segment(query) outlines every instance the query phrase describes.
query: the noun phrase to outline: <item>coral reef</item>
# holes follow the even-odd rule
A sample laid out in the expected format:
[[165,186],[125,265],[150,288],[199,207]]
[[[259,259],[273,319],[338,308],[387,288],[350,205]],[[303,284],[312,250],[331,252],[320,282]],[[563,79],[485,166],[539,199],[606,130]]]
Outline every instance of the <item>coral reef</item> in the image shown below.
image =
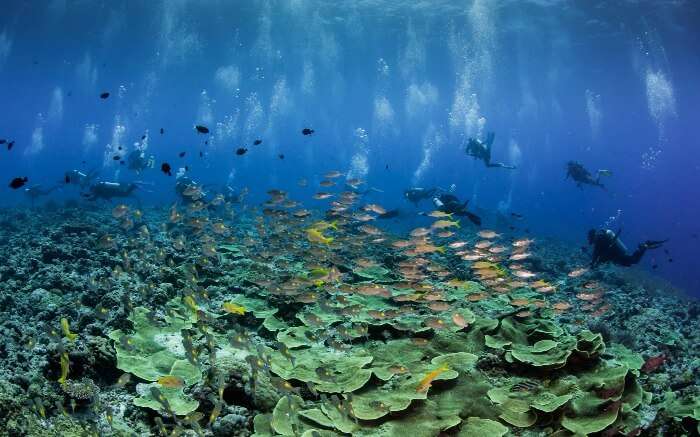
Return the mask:
[[[341,220],[333,231],[337,245],[320,249],[306,241],[303,229],[321,218],[292,223],[284,216],[263,219],[253,211],[228,220],[230,229],[223,234],[197,232],[197,215],[156,228],[173,211],[156,208],[139,211],[137,223],[125,230],[108,210],[68,207],[42,211],[1,211],[3,223],[15,224],[0,227],[0,252],[6,261],[0,268],[0,330],[5,341],[0,344],[0,435],[160,435],[176,433],[222,436],[352,436],[525,435],[694,435],[700,422],[698,304],[678,294],[647,288],[660,283],[609,267],[575,278],[566,274],[586,261],[557,242],[539,242],[536,259],[522,262],[539,273],[537,280],[517,281],[514,267],[505,261],[466,264],[450,251],[408,255],[395,249],[393,235],[385,242],[368,243],[377,237]],[[462,231],[471,244],[478,239]]]

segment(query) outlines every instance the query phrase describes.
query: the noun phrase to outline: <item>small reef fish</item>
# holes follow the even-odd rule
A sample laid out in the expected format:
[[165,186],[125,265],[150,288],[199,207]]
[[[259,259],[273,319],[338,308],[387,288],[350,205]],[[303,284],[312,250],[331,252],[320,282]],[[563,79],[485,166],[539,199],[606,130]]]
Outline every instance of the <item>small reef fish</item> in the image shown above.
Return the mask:
[[518,270],[513,272],[514,276],[519,277],[517,278],[527,279],[535,277],[537,275],[534,273],[530,272],[526,270]]
[[311,227],[312,228],[317,230],[322,231],[329,229],[338,230],[337,223],[336,221],[329,222],[323,221],[319,221],[312,224]]
[[272,376],[274,377],[270,377],[270,381],[274,387],[280,391],[287,393],[294,393],[299,394],[299,388],[295,388],[292,384],[285,380],[281,378]]
[[118,387],[123,387],[127,385],[131,380],[131,374],[129,373],[125,373],[120,376],[115,384]]
[[70,341],[72,342],[76,340],[78,336],[78,334],[73,333],[70,331],[70,327],[68,319],[64,317],[60,321],[61,327],[65,337]]
[[534,242],[534,240],[532,239],[518,239],[520,240],[515,240],[512,244],[514,247],[521,248],[529,246],[530,244]]
[[223,402],[219,400],[219,401],[214,402],[214,407],[211,412],[209,417],[208,424],[211,426],[216,420],[219,416],[222,410],[223,404]]
[[60,354],[61,375],[58,381],[61,384],[65,384],[67,380],[67,377],[69,373],[69,368],[70,364],[68,352],[64,351]]
[[334,238],[330,237],[327,237],[322,234],[320,230],[314,228],[310,228],[306,230],[306,232],[308,241],[315,243],[328,245],[334,241]]
[[432,230],[433,229],[443,229],[451,227],[455,227],[460,228],[460,226],[459,221],[443,220],[439,220],[435,222],[431,225]]
[[288,360],[289,360],[293,367],[294,365],[295,367],[295,360],[291,352],[287,346],[284,343],[278,342],[274,344],[276,348],[277,348],[278,352]]
[[13,189],[18,189],[25,185],[28,181],[28,177],[17,177],[13,179],[12,180],[8,186]]
[[482,230],[477,233],[478,236],[485,239],[493,239],[501,236],[502,235],[495,232],[496,231],[488,230]]
[[192,295],[187,295],[183,297],[183,303],[195,313],[199,310],[199,308],[196,302],[196,301]]
[[485,249],[493,245],[493,242],[489,241],[478,241],[474,246],[475,248],[480,249]]
[[176,418],[174,413],[168,400],[157,387],[150,387],[150,392],[152,396],[161,406],[166,412]]
[[184,380],[180,377],[173,375],[165,375],[167,376],[162,376],[157,379],[157,382],[160,386],[168,388],[180,388],[184,386]]
[[451,218],[452,214],[437,210],[436,210],[427,214],[427,216],[434,218]]
[[568,275],[568,277],[572,278],[576,278],[581,276],[587,272],[588,272],[589,269],[587,268],[581,268],[571,271]]
[[329,171],[322,176],[327,179],[332,179],[337,178],[344,175],[339,171]]
[[426,236],[430,234],[431,230],[426,228],[417,228],[413,230],[408,234],[412,237],[422,237]]
[[371,211],[377,214],[386,214],[386,209],[381,206],[377,204],[368,204],[363,208],[367,211]]
[[129,207],[128,206],[123,204],[118,204],[112,211],[112,216],[115,218],[121,218],[125,216],[129,211]]
[[416,388],[416,392],[420,393],[425,392],[431,387],[433,381],[440,375],[446,371],[451,370],[447,364],[444,364],[439,367],[427,373],[421,380],[419,384]]
[[243,315],[245,314],[245,307],[242,306],[231,302],[225,302],[221,305],[224,310],[224,311],[230,314],[234,314]]
[[97,247],[101,249],[109,249],[113,247],[114,247],[115,243],[114,237],[110,235],[104,235],[98,239],[97,243]]
[[467,324],[466,320],[462,314],[458,313],[453,313],[451,317],[452,320],[455,325],[462,329],[468,327],[468,322]]
[[248,349],[250,346],[250,339],[247,333],[241,331],[234,334],[229,338],[229,342],[233,347],[237,348],[241,348]]
[[644,363],[641,368],[642,372],[646,373],[650,373],[654,371],[660,367],[667,359],[666,354],[660,354],[660,355],[653,357],[648,358]]

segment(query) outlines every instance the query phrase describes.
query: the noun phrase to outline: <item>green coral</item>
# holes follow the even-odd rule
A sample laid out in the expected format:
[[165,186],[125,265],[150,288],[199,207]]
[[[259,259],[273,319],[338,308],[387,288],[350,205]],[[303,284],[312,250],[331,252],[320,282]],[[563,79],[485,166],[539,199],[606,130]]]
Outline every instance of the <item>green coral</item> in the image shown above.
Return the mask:
[[459,437],[471,437],[475,436],[490,437],[502,437],[508,433],[508,428],[498,422],[488,419],[484,419],[476,417],[469,417],[466,422],[462,427],[458,436]]
[[635,411],[641,404],[650,402],[650,395],[644,392],[627,366],[603,363],[590,370],[577,376],[577,384],[581,393],[570,403],[569,412],[562,417],[562,426],[572,432],[585,435],[604,430],[617,422],[627,428],[633,428],[639,425],[640,420]]
[[[134,333],[129,335],[120,330],[109,332],[109,338],[113,340],[117,355],[117,367],[126,372],[131,373],[142,379],[149,381],[155,381],[162,376],[173,375],[182,377],[187,385],[193,385],[201,380],[201,371],[186,359],[181,330],[192,328],[192,320],[173,316],[165,316],[165,322],[161,324],[154,324],[146,315],[150,312],[145,308],[137,306],[128,318],[132,322]],[[128,346],[121,343],[124,338],[128,339]]]
[[[372,375],[372,371],[364,366],[372,362],[373,357],[361,352],[338,353],[320,345],[315,345],[311,348],[295,350],[294,354],[295,362],[294,364],[279,352],[270,350],[270,368],[273,373],[285,379],[295,379],[301,381],[314,383],[317,391],[333,393],[352,392],[365,385]],[[316,373],[318,368],[322,368],[329,374],[325,378]]]
[[[108,336],[115,342],[114,346],[117,353],[117,367],[142,379],[153,382],[150,386],[158,387],[171,404],[173,411],[177,414],[186,414],[196,409],[200,404],[183,393],[184,387],[189,387],[201,381],[202,377],[201,369],[187,360],[181,331],[192,328],[192,317],[181,318],[176,315],[165,315],[165,322],[156,322],[149,318],[149,311],[142,307],[136,307],[128,319],[132,322],[134,333],[129,336],[120,330],[112,331]],[[138,384],[142,387],[141,397],[134,399],[134,405],[160,410],[162,406],[152,397],[147,384]],[[165,376],[175,376],[181,378],[185,386],[178,389],[163,387],[154,382]]]
[[150,384],[137,384],[136,389],[140,396],[134,399],[134,405],[148,408],[165,413],[162,404],[155,399],[151,392],[151,388],[157,388],[162,394],[167,401],[173,413],[177,415],[186,415],[196,410],[199,406],[199,402],[192,399],[184,393],[184,387],[174,388],[160,386],[158,383],[152,383]]
[[660,409],[665,410],[667,415],[677,420],[680,420],[684,418],[692,418],[695,422],[697,432],[700,433],[700,397],[696,396],[682,399],[678,399],[675,393],[671,392],[667,392],[662,403],[661,404]]
[[385,282],[393,280],[389,277],[390,271],[383,267],[376,265],[377,266],[372,266],[354,269],[353,272],[355,275],[359,276],[364,279],[375,282]]
[[577,335],[577,341],[575,349],[575,354],[587,362],[598,357],[605,352],[605,344],[601,334],[596,334],[588,330],[584,330]]
[[271,316],[275,315],[278,311],[278,309],[271,306],[265,299],[261,299],[240,294],[233,294],[231,295],[227,295],[225,301],[234,303],[243,306],[246,313],[250,312],[258,319],[266,319]]

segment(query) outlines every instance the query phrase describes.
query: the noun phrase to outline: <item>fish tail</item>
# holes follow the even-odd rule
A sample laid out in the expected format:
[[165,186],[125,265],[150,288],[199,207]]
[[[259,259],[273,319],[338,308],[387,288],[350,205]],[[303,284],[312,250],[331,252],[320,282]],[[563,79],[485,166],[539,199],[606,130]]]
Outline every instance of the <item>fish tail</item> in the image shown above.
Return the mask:
[[444,246],[440,246],[439,248],[438,246],[436,250],[442,254],[446,253],[445,252],[445,250]]
[[331,222],[329,228],[331,228],[337,231],[338,230],[337,225],[337,220],[335,220]]
[[457,228],[461,228],[461,226],[459,220],[459,219],[454,222],[457,224],[455,224]]

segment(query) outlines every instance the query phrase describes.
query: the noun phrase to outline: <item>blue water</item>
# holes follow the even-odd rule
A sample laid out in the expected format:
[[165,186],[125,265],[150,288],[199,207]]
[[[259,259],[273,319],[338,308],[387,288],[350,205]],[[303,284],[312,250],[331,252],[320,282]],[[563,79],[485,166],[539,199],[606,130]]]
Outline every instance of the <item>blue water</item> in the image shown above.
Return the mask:
[[[252,202],[262,201],[268,188],[285,189],[305,203],[324,172],[335,169],[367,180],[373,201],[413,214],[414,208],[402,198],[403,190],[412,186],[454,188],[454,193],[491,217],[484,227],[503,226],[492,217],[516,212],[526,217],[513,225],[538,237],[552,236],[583,246],[589,227],[623,228],[623,240],[632,248],[641,240],[670,238],[667,251],[650,252],[640,265],[692,293],[700,288],[698,260],[700,161],[698,110],[700,106],[700,7],[691,1],[610,2],[535,0],[401,2],[373,0],[353,1],[32,1],[6,0],[0,20],[0,138],[15,139],[14,149],[0,151],[0,170],[6,181],[0,195],[0,206],[29,206],[29,198],[6,186],[13,177],[29,177],[29,185],[62,183],[64,171],[99,169],[101,181],[143,181],[138,198],[145,204],[172,204],[176,172],[188,165],[188,176],[203,183],[250,188]],[[518,170],[488,169],[463,153],[467,137],[483,135],[495,131],[494,160],[518,165]],[[577,159],[590,169],[610,169],[606,191],[592,186],[581,189],[565,177],[565,162]],[[111,157],[130,153],[143,135],[147,135],[147,154],[154,154],[157,168],[136,175]],[[49,196],[54,200],[81,199],[75,187],[63,187]],[[199,135],[192,127],[198,123],[210,127],[211,135]],[[158,171],[164,161],[173,167],[173,177]],[[296,187],[298,178],[309,180],[309,188]],[[317,131],[313,136],[300,135],[305,126]],[[240,146],[250,149],[243,157],[233,153]]]

